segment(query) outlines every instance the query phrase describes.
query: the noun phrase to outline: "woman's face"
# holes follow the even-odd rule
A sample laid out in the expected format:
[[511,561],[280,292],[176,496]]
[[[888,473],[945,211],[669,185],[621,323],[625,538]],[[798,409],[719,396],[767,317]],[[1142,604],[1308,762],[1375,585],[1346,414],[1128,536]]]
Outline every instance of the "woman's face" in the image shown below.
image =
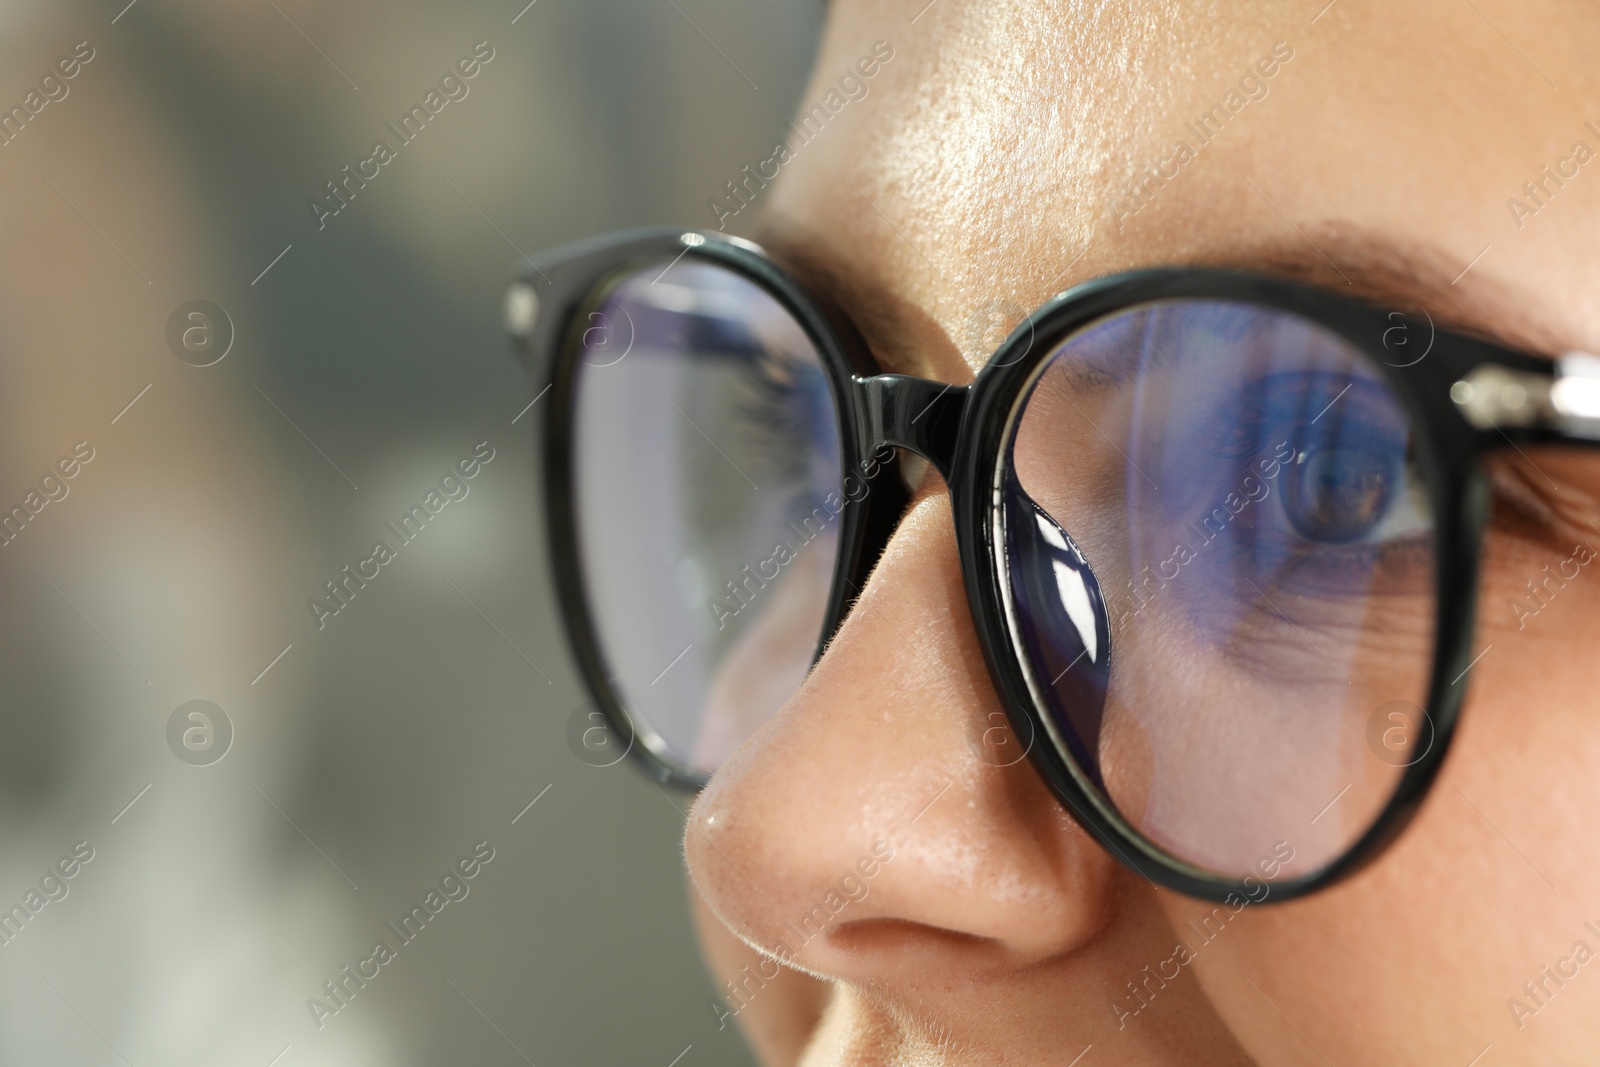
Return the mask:
[[[694,806],[685,841],[707,955],[729,1010],[770,1064],[1549,1064],[1590,1062],[1600,1043],[1600,850],[1588,846],[1600,795],[1600,725],[1594,695],[1600,583],[1588,570],[1530,602],[1526,585],[1600,538],[1600,456],[1547,450],[1498,461],[1470,693],[1453,750],[1418,819],[1374,865],[1340,885],[1297,902],[1249,907],[1207,927],[1213,907],[1155,888],[1114,861],[1074,823],[1025,761],[1001,767],[983,741],[1000,708],[973,632],[942,487],[928,474],[857,604],[809,678],[774,720],[726,762]],[[1072,282],[1137,266],[1212,263],[1289,275],[1548,353],[1600,349],[1600,67],[1600,18],[1555,0],[1442,0],[1397,6],[1347,0],[1122,9],[995,0],[836,0],[806,110],[884,41],[894,57],[789,160],[765,197],[760,237],[777,257],[852,313],[887,370],[965,383],[1015,321]],[[804,939],[790,932],[829,897],[842,905]],[[781,973],[769,958],[782,944],[797,952]]]

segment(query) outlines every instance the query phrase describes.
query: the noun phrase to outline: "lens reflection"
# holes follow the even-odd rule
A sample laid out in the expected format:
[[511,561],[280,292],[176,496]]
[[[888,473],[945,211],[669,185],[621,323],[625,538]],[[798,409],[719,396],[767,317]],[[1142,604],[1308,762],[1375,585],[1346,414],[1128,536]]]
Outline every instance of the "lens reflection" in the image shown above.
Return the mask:
[[611,681],[646,741],[683,769],[708,774],[794,692],[809,669],[820,635],[835,561],[842,508],[839,427],[832,394],[818,354],[794,319],[766,292],[730,270],[695,260],[653,264],[620,281],[581,326],[574,390],[574,506],[588,608]]
[[1060,666],[1085,648],[1081,634],[1061,623],[1064,584],[1039,581],[1036,563],[1014,549],[1005,561],[1012,623],[1058,742],[1083,775],[1137,830],[1179,859],[1222,875],[1309,874],[1337,858],[1365,831],[1389,799],[1407,761],[1368,745],[1369,719],[1394,701],[1424,704],[1434,637],[1434,528],[1408,416],[1377,365],[1332,331],[1290,313],[1239,303],[1195,300],[1152,303],[1120,313],[1074,335],[1044,364],[1015,423],[1010,453],[1012,492],[1004,507],[1009,543],[1031,507],[1066,531],[1091,568],[1109,620],[1109,655]]

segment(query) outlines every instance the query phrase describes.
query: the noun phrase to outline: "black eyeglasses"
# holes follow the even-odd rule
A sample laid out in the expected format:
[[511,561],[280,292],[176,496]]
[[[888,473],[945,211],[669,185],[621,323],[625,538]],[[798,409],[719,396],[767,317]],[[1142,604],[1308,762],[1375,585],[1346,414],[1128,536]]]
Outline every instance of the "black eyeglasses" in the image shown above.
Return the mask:
[[1488,496],[1481,457],[1517,443],[1600,440],[1600,361],[1577,353],[1547,361],[1293,282],[1212,270],[1155,269],[1094,280],[1055,297],[1018,326],[968,387],[879,372],[858,333],[830,302],[808,293],[754,245],[713,233],[666,230],[616,235],[537,258],[507,296],[508,323],[549,392],[544,464],[554,573],[575,657],[602,716],[658,780],[695,787],[794,694],[859,592],[908,503],[899,457],[910,452],[936,467],[948,487],[970,613],[1009,724],[981,731],[996,759],[1029,759],[1078,821],[1124,863],[1158,884],[1204,899],[1294,897],[1332,883],[1374,857],[1412,818],[1445,756],[1473,662],[1473,608]]

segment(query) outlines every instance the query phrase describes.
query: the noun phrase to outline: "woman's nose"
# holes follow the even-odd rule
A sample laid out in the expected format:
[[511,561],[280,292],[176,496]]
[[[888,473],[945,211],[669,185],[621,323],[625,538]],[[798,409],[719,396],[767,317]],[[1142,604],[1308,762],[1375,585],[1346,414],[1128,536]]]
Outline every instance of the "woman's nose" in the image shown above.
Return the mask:
[[1071,952],[1094,937],[1118,873],[1109,857],[1077,827],[1032,768],[996,699],[970,619],[945,495],[924,496],[910,509],[849,617],[804,685],[777,717],[720,769],[693,807],[685,840],[690,871],[706,903],[735,933],[762,951],[816,973],[856,983],[897,983],[945,970],[1021,966]]

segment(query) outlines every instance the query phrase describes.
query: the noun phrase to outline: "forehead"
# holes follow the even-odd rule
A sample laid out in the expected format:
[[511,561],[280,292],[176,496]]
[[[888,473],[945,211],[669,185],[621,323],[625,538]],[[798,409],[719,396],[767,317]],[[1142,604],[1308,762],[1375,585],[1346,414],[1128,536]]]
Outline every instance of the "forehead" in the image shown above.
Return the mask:
[[[790,131],[793,153],[768,200],[760,238],[843,300],[896,369],[958,377],[984,360],[996,317],[1015,319],[1072,282],[1129,267],[1204,262],[1299,273],[1370,297],[1399,284],[1397,300],[1438,306],[1443,316],[1536,348],[1600,345],[1600,260],[1591,250],[1600,221],[1600,110],[1583,107],[1600,83],[1589,59],[1600,44],[1600,21],[1553,2],[1506,4],[1246,3],[1212,7],[1047,5],[997,0],[836,0],[803,113],[821,104],[829,121]],[[847,94],[829,95],[875,46],[894,55]]]

